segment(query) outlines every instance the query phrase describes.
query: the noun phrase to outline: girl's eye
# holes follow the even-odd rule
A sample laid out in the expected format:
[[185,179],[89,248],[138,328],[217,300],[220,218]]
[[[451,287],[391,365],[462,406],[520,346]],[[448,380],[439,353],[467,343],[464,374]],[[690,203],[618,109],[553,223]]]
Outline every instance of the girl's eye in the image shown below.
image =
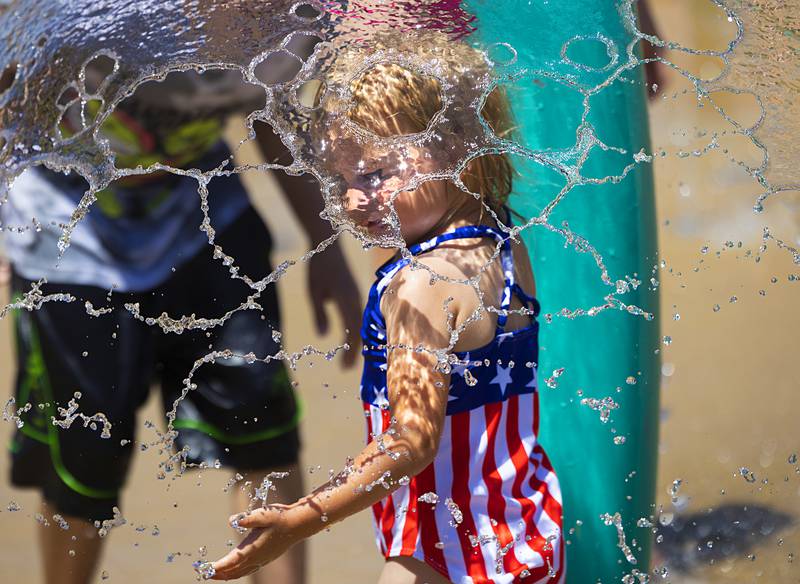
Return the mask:
[[361,182],[366,184],[373,188],[377,188],[384,179],[383,172],[382,168],[377,170],[366,174],[358,175]]

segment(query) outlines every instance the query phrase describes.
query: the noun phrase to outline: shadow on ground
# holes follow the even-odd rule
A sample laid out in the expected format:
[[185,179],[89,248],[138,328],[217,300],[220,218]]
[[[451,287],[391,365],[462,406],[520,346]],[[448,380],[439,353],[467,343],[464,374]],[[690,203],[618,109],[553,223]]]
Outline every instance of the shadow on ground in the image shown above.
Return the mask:
[[728,558],[740,558],[751,553],[762,544],[775,541],[774,536],[797,521],[792,515],[759,504],[727,504],[702,512],[676,516],[669,525],[657,527],[656,548],[663,564],[673,573],[687,573],[700,566],[712,564]]

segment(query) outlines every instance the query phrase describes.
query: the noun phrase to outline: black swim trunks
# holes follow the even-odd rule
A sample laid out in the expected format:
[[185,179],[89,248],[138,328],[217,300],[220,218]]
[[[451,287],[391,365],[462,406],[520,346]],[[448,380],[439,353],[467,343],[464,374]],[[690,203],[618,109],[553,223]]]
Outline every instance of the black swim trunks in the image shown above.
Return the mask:
[[[43,284],[42,293],[66,293],[78,298],[73,303],[49,302],[30,312],[21,309],[15,315],[17,353],[16,408],[31,404],[31,408],[20,415],[23,423],[11,443],[13,485],[41,488],[44,497],[62,513],[95,521],[110,518],[127,474],[134,449],[157,440],[156,428],[143,428],[136,420],[137,409],[146,401],[151,384],[160,383],[165,413],[172,409],[196,360],[215,350],[229,349],[238,354],[253,353],[260,358],[275,354],[279,347],[273,332],[280,331],[279,310],[274,283],[256,300],[264,309],[238,311],[221,327],[167,334],[136,319],[124,305],[137,304],[141,315],[154,318],[166,312],[170,316],[219,317],[243,303],[253,291],[240,281],[231,280],[227,267],[213,258],[210,246],[181,266],[168,281],[150,292],[116,293],[90,286]],[[174,428],[179,431],[175,447],[188,449],[187,463],[226,466],[243,470],[273,468],[297,463],[299,450],[298,421],[301,413],[284,363],[277,359],[266,363],[235,357],[202,364],[191,377],[194,387],[178,405]],[[270,236],[260,217],[251,208],[218,236],[216,241],[236,262],[241,272],[256,281],[270,272]],[[110,438],[102,438],[103,423],[84,424],[79,417],[66,429],[52,422],[65,420],[57,408],[67,408],[78,391],[77,412],[90,416],[101,411],[111,423]],[[16,296],[29,290],[32,283],[14,275],[12,287]],[[94,317],[88,313],[87,300],[95,310],[114,309]]]

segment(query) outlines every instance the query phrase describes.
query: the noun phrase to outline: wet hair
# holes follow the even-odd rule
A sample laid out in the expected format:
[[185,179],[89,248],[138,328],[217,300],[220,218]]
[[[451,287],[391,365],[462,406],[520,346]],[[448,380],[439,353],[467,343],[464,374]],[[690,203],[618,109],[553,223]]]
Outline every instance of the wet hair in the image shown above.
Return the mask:
[[[436,77],[419,73],[392,62],[375,64],[349,82],[351,105],[346,114],[350,121],[382,138],[423,133],[431,121],[443,107],[441,83]],[[468,190],[479,195],[482,201],[497,213],[502,213],[512,190],[514,170],[506,154],[486,154],[473,159],[462,172],[461,179]],[[464,76],[465,82],[486,72],[489,66],[483,53],[463,43],[451,40],[443,34],[428,34],[418,42],[404,40],[402,49],[424,59],[433,58],[457,67],[457,75]],[[496,135],[505,138],[513,132],[513,124],[506,93],[497,86],[487,97],[481,111],[481,115]]]

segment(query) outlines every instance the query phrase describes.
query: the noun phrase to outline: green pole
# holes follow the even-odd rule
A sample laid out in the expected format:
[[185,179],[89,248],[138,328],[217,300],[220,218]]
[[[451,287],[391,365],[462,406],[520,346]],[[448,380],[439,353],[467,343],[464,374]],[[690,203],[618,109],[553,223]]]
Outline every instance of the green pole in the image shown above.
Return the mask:
[[[635,569],[648,572],[652,532],[636,525],[638,520],[653,515],[657,461],[659,364],[657,323],[616,309],[571,319],[554,315],[563,308],[576,309],[601,305],[612,289],[603,284],[592,256],[565,246],[564,238],[538,226],[524,232],[537,279],[537,294],[542,304],[542,314],[553,313],[552,323],[542,325],[540,363],[541,441],[550,456],[560,480],[564,502],[568,583],[617,582]],[[477,16],[477,34],[471,37],[484,48],[503,41],[518,51],[518,60],[507,70],[533,69],[571,77],[585,87],[606,80],[615,67],[600,71],[610,60],[603,42],[588,39],[570,44],[566,57],[596,70],[587,70],[561,60],[562,46],[575,36],[604,36],[618,52],[620,62],[627,61],[626,48],[632,36],[624,26],[618,3],[610,0],[492,1],[469,0],[466,7]],[[656,228],[651,164],[639,164],[619,184],[584,185],[569,192],[550,217],[550,224],[559,227],[567,220],[571,230],[587,239],[603,257],[612,280],[635,275],[642,283],[637,290],[619,296],[620,300],[655,314],[658,307],[657,293],[651,289],[650,278],[656,259]],[[650,151],[643,69],[639,66],[591,98],[588,120],[604,144],[626,150],[624,154],[594,148],[580,173],[585,177],[618,176],[640,148]],[[541,74],[523,76],[508,87],[521,144],[535,150],[565,149],[574,145],[583,110],[581,93]],[[529,160],[516,160],[517,178],[512,207],[527,219],[538,214],[567,182],[561,174]],[[598,412],[581,403],[581,399],[611,397],[619,406],[604,425]],[[601,520],[603,514],[621,514],[625,536],[637,564],[628,561],[620,546],[617,529]],[[565,368],[554,389],[542,382],[559,368]]]

